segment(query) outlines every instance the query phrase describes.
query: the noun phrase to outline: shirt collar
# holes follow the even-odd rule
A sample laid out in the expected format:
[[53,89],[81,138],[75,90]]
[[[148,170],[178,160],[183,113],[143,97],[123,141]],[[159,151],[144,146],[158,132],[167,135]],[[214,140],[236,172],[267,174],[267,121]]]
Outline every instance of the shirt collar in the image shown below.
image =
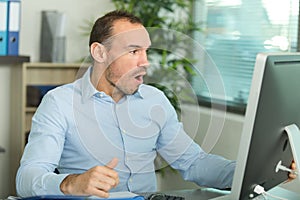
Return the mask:
[[143,99],[144,97],[144,86],[146,85],[142,84],[141,84],[138,89],[133,95],[133,96],[138,97]]
[[89,98],[90,98],[94,95],[98,93],[98,92],[91,82],[90,76],[92,72],[92,67],[93,66],[89,67],[85,73],[82,78],[81,84],[82,100],[84,104]]
[[[91,80],[92,66],[90,66],[85,73],[82,78],[81,85],[82,98],[82,102],[84,103],[89,99],[96,94],[100,93],[104,93],[103,92],[99,91],[95,88],[91,82]],[[145,86],[143,84],[141,85],[140,85],[137,91],[133,95],[129,95],[139,98],[144,98],[144,90]]]

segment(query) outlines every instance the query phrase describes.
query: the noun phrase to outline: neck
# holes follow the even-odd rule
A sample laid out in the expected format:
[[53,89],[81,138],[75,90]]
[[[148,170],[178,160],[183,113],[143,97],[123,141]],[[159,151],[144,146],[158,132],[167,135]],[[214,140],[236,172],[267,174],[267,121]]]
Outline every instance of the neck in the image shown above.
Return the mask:
[[94,67],[92,72],[91,75],[91,82],[94,87],[99,91],[101,91],[112,97],[112,99],[116,102],[117,102],[122,98],[124,97],[124,93],[119,90],[114,83],[106,79],[105,72],[105,68],[98,67]]

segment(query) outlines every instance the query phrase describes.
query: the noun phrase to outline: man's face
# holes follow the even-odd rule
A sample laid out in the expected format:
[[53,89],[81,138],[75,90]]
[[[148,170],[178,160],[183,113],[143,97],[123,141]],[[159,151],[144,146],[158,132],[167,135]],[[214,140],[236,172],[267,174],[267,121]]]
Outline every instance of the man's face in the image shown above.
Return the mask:
[[147,57],[147,50],[151,44],[149,36],[147,31],[142,25],[138,24],[133,24],[124,20],[120,20],[114,23],[113,36],[111,39],[111,47],[108,52],[108,57],[109,66],[106,71],[105,76],[107,80],[115,89],[124,94],[132,94],[138,89],[139,85],[143,83],[143,76],[146,75],[146,70],[149,64]]

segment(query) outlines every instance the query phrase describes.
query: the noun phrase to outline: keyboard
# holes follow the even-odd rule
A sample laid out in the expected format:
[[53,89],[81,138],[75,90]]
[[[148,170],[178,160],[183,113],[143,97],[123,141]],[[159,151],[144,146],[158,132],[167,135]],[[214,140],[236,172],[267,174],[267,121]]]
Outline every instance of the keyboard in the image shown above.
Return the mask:
[[166,194],[157,192],[147,192],[145,193],[140,193],[137,195],[143,196],[145,200],[184,200],[185,198],[181,196],[173,195]]

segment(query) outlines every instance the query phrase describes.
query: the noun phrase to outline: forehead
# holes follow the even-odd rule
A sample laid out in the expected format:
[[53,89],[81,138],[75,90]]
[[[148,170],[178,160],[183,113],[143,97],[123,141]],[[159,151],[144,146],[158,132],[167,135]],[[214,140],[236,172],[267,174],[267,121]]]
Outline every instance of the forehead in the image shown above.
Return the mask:
[[136,23],[132,23],[126,20],[119,20],[114,23],[111,40],[112,40],[113,46],[117,46],[121,48],[124,48],[132,46],[137,46],[145,48],[149,47],[151,43],[149,35],[147,31],[143,25]]

